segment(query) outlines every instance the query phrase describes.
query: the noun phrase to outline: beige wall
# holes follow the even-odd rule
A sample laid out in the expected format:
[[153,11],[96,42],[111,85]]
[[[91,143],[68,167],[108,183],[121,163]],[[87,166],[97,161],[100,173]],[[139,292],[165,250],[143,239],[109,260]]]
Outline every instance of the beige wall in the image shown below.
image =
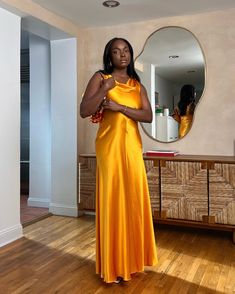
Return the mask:
[[[86,53],[85,57],[86,71],[79,74],[84,75],[84,80],[87,81],[94,71],[101,67],[102,55],[104,46],[109,39],[115,36],[127,38],[131,43],[137,56],[141,51],[147,37],[154,31],[166,26],[179,26],[190,30],[196,37],[199,41],[205,54],[206,64],[206,82],[204,94],[197,107],[194,122],[191,131],[185,138],[173,143],[160,143],[151,139],[141,130],[144,150],[156,148],[178,149],[181,153],[186,154],[234,155],[235,143],[235,38],[235,10],[202,14],[158,19],[142,23],[138,23],[109,27],[90,29],[86,31]],[[84,147],[79,151],[89,153],[94,151],[94,143],[97,126],[91,124],[87,118],[84,125],[83,136],[79,138],[84,141]]]
[[[137,23],[115,26],[82,30],[72,23],[40,7],[29,0],[5,0],[0,2],[8,4],[30,15],[34,16],[71,34],[78,37],[78,88],[79,92],[78,99],[80,101],[87,82],[92,74],[101,67],[103,49],[107,41],[114,36],[118,36],[126,38],[130,41],[133,46],[136,56],[140,53],[147,37],[154,31],[166,26],[179,26],[190,30],[198,39],[204,52],[206,61],[206,82],[204,94],[197,107],[194,122],[190,133],[184,138],[176,142],[166,144],[157,142],[148,137],[141,129],[144,150],[156,148],[177,149],[184,154],[235,155],[235,85],[234,81],[235,77],[235,10],[176,17],[158,19],[142,23]],[[94,143],[96,135],[97,125],[90,123],[88,118],[84,120],[78,117],[78,148],[80,153],[93,153],[95,149]]]

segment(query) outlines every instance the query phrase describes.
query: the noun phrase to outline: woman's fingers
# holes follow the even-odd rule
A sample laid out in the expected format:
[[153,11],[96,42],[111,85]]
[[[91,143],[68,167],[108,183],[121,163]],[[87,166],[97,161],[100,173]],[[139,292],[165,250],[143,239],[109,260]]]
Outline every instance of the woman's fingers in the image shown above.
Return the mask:
[[108,91],[114,87],[115,87],[115,79],[114,81],[113,77],[109,77],[111,78],[105,79],[103,81],[103,87],[104,87],[106,91]]
[[120,109],[120,105],[117,103],[109,99],[105,99],[104,103],[102,105],[103,108],[106,109],[114,111],[119,111]]
[[109,103],[110,99],[106,98],[105,98],[102,104],[102,106],[106,106],[110,104]]
[[111,109],[112,105],[113,104],[111,100],[106,98],[103,103],[102,105],[104,109]]

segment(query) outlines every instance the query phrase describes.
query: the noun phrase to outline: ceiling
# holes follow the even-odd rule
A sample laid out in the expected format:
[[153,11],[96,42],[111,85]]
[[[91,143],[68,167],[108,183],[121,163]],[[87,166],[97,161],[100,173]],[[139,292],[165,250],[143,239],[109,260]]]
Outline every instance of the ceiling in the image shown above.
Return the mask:
[[[205,63],[203,54],[199,44],[195,37],[188,30],[177,27],[167,27],[159,30],[149,37],[142,53],[137,59],[135,65],[137,69],[145,64],[153,64],[158,75],[163,78],[174,83],[189,83],[200,86],[202,88],[204,84],[204,79]],[[143,66],[142,72],[145,71]]]
[[[160,18],[209,12],[231,8],[235,8],[235,0],[119,0],[120,6],[113,8],[107,8],[102,5],[104,0],[32,0],[32,1],[57,14],[72,21],[80,27],[96,27],[109,26],[133,22],[144,21]],[[154,34],[148,41],[142,54],[136,60],[141,63],[148,62],[156,65],[156,69],[161,77],[176,82],[180,82],[203,83],[205,66],[203,56],[199,45],[194,37],[187,31],[176,32],[173,30],[162,30]],[[180,55],[179,59],[169,59],[169,55],[176,55]],[[38,27],[38,23],[37,25],[33,27]]]
[[62,16],[72,21],[82,27],[89,27],[108,26],[126,23],[151,20],[164,17],[181,15],[194,14],[219,10],[222,10],[230,8],[235,8],[235,0],[119,0],[120,6],[113,8],[107,8],[102,5],[104,0],[31,0],[34,2],[53,12]]

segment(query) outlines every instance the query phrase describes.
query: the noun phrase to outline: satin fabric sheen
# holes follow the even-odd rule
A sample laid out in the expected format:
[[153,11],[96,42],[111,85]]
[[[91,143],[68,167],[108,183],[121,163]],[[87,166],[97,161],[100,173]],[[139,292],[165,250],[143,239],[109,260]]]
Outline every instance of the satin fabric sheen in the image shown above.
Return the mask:
[[181,116],[181,117],[179,129],[179,137],[181,138],[185,136],[187,134],[191,127],[193,116],[194,115],[188,114],[189,115],[185,114],[187,115]]
[[[103,119],[99,127],[96,140],[97,170],[96,191],[96,272],[101,275],[106,283],[114,282],[119,275],[126,281],[130,280],[132,273],[143,271],[145,265],[151,266],[157,264],[157,258],[148,187],[145,168],[142,153],[142,145],[137,122],[129,118],[122,113],[105,110]],[[107,97],[118,103],[137,109],[141,107],[140,88],[140,83],[133,79],[129,79],[126,84],[117,82],[115,87],[108,92]],[[110,77],[110,74],[103,77],[106,78]]]
[[190,130],[193,118],[193,115],[195,106],[193,104],[189,104],[186,109],[186,114],[181,116],[180,117],[179,135],[180,138],[184,137],[189,131]]

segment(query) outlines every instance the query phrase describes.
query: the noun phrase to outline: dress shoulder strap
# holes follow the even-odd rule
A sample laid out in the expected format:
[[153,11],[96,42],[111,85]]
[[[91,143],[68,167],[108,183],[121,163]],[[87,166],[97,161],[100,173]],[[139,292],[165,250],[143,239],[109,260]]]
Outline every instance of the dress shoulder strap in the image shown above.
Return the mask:
[[97,71],[98,75],[99,73],[102,79],[107,79],[113,76],[110,74],[105,74],[101,71],[99,71],[101,70]]

